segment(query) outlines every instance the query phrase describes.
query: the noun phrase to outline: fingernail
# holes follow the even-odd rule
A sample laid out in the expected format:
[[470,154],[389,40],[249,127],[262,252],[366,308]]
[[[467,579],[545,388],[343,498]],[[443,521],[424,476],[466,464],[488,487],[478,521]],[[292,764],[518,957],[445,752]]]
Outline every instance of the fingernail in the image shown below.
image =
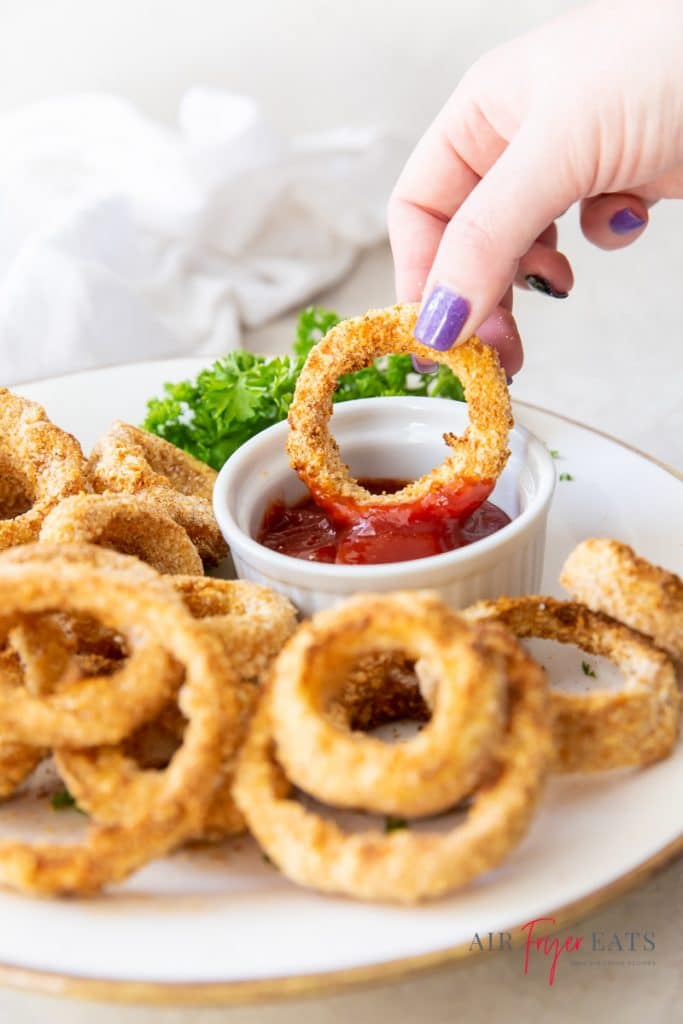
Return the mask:
[[420,359],[419,357],[413,355],[411,358],[414,370],[419,373],[433,373],[437,371],[440,364]]
[[646,223],[645,219],[638,216],[627,207],[616,212],[610,219],[609,224],[612,231],[619,235],[625,235],[640,228]]
[[506,379],[507,386],[509,387],[513,382],[513,377],[509,375],[508,375]]
[[451,348],[457,339],[469,315],[470,305],[468,301],[444,286],[439,286],[434,289],[420,312],[414,331],[414,336],[424,344],[440,351],[446,351]]
[[531,289],[555,298],[562,299],[567,298],[569,293],[565,291],[556,290],[553,285],[545,278],[539,275],[530,274],[525,277],[526,282]]

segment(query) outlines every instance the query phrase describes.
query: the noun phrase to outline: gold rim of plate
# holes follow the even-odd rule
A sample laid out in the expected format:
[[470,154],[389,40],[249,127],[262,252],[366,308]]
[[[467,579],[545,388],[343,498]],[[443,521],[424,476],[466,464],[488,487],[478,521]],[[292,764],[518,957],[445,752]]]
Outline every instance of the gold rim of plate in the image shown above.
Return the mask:
[[[0,963],[0,986],[84,1000],[124,1004],[139,1004],[163,1006],[208,1006],[255,1003],[318,995],[391,981],[396,978],[469,962],[480,953],[466,943],[414,956],[356,967],[316,973],[246,980],[187,982],[138,981],[87,977],[48,972]],[[558,931],[601,909],[609,903],[642,884],[683,856],[683,834],[665,847],[633,869],[604,886],[575,901],[546,913],[555,920],[551,927],[535,930],[540,935]],[[683,474],[673,467],[603,431],[531,403],[519,401],[514,403],[587,430],[633,452],[678,479],[683,481]],[[523,922],[519,921],[500,929],[516,933]],[[518,936],[511,945],[516,948],[522,941]]]

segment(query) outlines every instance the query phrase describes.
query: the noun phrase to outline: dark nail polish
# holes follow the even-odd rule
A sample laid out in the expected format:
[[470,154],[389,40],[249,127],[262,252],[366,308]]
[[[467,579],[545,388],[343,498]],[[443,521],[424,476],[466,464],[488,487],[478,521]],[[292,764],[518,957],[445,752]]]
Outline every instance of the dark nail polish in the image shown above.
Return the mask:
[[422,308],[415,327],[414,336],[424,344],[439,351],[448,351],[457,340],[469,315],[470,305],[467,300],[444,286],[439,286],[434,289]]
[[434,362],[423,360],[414,355],[411,357],[414,370],[418,373],[433,373],[438,370],[439,364]]
[[558,290],[545,278],[539,275],[530,274],[525,277],[527,285],[534,290],[552,297],[560,299],[567,298],[569,293],[565,291]]
[[507,386],[509,387],[513,382],[513,377],[509,375],[508,375],[506,379]]
[[609,224],[612,231],[619,235],[624,235],[634,231],[644,226],[646,222],[644,218],[637,216],[631,209],[625,208],[616,212],[610,219]]

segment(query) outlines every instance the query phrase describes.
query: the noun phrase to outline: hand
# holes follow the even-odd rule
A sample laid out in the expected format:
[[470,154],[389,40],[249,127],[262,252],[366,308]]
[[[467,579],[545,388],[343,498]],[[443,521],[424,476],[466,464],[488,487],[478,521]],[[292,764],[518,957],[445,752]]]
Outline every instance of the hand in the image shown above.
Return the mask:
[[522,366],[522,347],[512,314],[512,284],[535,288],[555,297],[566,297],[573,284],[571,266],[557,248],[556,217],[581,200],[581,225],[586,238],[605,250],[630,245],[646,229],[649,207],[661,197],[683,197],[683,4],[678,0],[605,0],[579,9],[485,55],[468,72],[415,149],[396,184],[389,206],[389,228],[399,302],[424,300],[415,335],[426,344],[443,351],[476,332],[498,349],[502,363],[510,376]]

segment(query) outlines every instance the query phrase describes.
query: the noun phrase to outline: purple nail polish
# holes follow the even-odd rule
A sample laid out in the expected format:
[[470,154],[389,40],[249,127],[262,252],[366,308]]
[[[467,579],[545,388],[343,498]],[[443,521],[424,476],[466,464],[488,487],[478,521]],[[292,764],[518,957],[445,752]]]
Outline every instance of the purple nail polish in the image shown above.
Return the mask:
[[470,305],[467,300],[444,286],[438,286],[433,291],[422,308],[414,330],[414,336],[423,343],[439,351],[447,351],[454,345],[470,313]]
[[506,381],[508,388],[513,382],[513,378],[511,375],[507,375],[506,380]]
[[642,227],[646,222],[644,219],[638,216],[630,209],[625,208],[616,212],[610,219],[609,224],[612,231],[619,235],[624,235],[634,231]]
[[437,371],[439,364],[434,362],[423,360],[418,357],[413,355],[411,358],[413,367],[416,372],[421,374],[428,373],[433,373]]

